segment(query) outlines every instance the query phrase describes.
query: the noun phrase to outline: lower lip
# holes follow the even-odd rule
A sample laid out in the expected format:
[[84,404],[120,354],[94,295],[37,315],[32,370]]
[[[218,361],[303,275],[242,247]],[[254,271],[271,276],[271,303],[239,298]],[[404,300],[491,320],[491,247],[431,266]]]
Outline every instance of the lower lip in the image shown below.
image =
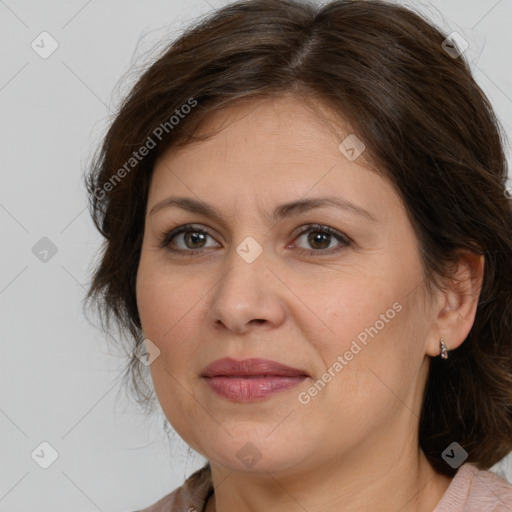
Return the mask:
[[213,391],[219,395],[232,401],[239,402],[253,402],[262,400],[270,396],[290,389],[296,386],[305,380],[306,376],[290,377],[269,376],[248,378],[219,376],[205,378],[206,382]]

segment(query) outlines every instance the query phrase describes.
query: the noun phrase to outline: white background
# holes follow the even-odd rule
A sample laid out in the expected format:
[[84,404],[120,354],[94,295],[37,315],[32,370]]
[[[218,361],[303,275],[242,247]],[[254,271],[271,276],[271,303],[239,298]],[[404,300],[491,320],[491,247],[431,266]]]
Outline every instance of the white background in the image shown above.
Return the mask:
[[[157,42],[177,36],[190,20],[228,2],[217,0],[123,0],[74,0],[70,1],[0,0],[0,145],[1,176],[0,209],[2,252],[0,272],[1,350],[0,363],[0,512],[133,511],[150,505],[182,483],[185,478],[205,462],[198,454],[188,457],[186,446],[178,437],[170,446],[162,430],[162,417],[144,418],[129,402],[118,397],[119,383],[116,379],[124,362],[109,354],[105,336],[83,318],[81,304],[90,276],[90,266],[101,240],[89,217],[81,175],[119,100],[132,81],[124,76],[134,63],[142,66],[141,56]],[[445,32],[458,31],[471,44],[466,53],[476,78],[494,105],[510,139],[512,124],[512,75],[509,52],[512,47],[512,0],[437,0],[430,3],[407,2],[428,14]],[[59,454],[54,464],[44,471],[29,456],[43,440],[51,444]],[[30,46],[42,31],[48,31],[60,46],[48,59],[42,59]],[[45,264],[32,253],[32,248],[42,237],[50,238],[58,252]],[[512,480],[512,464],[509,457],[492,469]]]

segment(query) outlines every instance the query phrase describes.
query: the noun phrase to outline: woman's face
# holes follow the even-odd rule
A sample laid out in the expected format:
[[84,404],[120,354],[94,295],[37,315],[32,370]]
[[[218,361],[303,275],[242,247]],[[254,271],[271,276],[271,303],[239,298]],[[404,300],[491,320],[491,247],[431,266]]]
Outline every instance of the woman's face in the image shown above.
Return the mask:
[[[276,472],[317,465],[335,457],[369,456],[377,450],[396,453],[397,444],[413,443],[428,369],[427,346],[438,342],[431,306],[427,300],[418,243],[404,208],[391,183],[361,165],[365,156],[350,137],[340,151],[339,145],[351,132],[340,128],[338,134],[296,98],[261,99],[216,113],[203,128],[224,128],[209,140],[164,154],[155,167],[149,193],[143,245],[137,279],[137,299],[144,335],[161,351],[150,367],[157,396],[169,422],[188,444],[212,462],[231,469]],[[286,373],[271,365],[219,367],[215,377],[204,377],[205,367],[222,358],[270,360],[301,371]],[[204,204],[212,211],[200,211],[160,202],[177,197]],[[194,225],[171,239],[162,247],[165,234],[188,223]],[[315,200],[338,200],[315,207]]]

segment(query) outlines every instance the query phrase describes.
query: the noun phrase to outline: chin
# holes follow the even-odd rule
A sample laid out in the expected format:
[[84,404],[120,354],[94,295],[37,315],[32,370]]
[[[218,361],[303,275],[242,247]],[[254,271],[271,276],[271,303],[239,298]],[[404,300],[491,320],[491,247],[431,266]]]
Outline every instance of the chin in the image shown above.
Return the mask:
[[292,441],[298,436],[286,435],[273,433],[269,435],[268,425],[264,435],[260,435],[255,431],[250,432],[246,431],[237,435],[232,433],[233,437],[229,437],[224,431],[223,439],[211,443],[205,450],[201,450],[203,456],[209,460],[211,464],[216,464],[230,471],[266,475],[268,471],[272,474],[286,472],[296,469],[307,461],[311,459],[311,453],[306,453],[305,447],[303,443],[298,444]]

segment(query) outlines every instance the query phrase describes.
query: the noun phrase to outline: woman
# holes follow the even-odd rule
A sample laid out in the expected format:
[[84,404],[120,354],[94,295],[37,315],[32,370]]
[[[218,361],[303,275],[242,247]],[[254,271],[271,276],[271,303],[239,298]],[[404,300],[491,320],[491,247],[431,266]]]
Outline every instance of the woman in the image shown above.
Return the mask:
[[460,39],[446,37],[418,15],[402,7],[378,1],[336,1],[321,7],[292,0],[249,0],[228,5],[183,34],[141,77],[115,117],[87,181],[94,221],[107,241],[89,292],[108,324],[114,319],[133,339],[130,377],[140,403],[150,404],[153,396],[144,389],[144,369],[149,368],[156,396],[170,424],[188,445],[208,459],[208,464],[146,511],[413,511],[512,510],[512,485],[487,470],[512,451],[512,214],[505,187],[507,171],[498,122],[464,61]]

